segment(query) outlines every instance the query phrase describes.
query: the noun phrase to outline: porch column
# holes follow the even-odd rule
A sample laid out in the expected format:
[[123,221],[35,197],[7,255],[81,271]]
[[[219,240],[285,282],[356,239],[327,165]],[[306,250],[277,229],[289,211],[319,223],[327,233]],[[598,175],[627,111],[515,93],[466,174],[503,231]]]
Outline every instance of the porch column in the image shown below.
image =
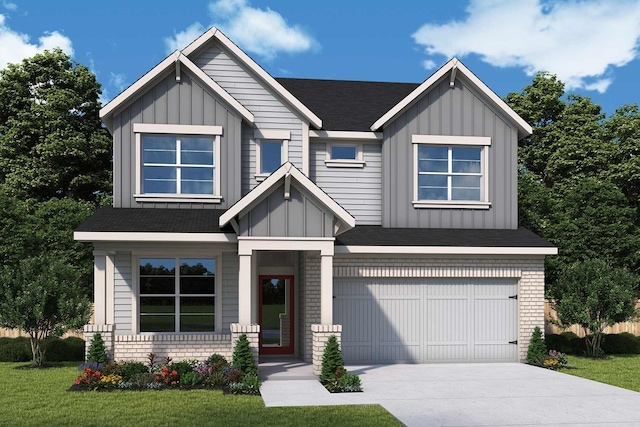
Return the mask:
[[106,280],[107,252],[103,250],[94,250],[93,254],[94,256],[94,309],[93,324],[101,325],[106,324]]
[[251,325],[252,289],[252,261],[251,249],[247,253],[239,253],[239,260],[238,305],[238,320],[240,325]]
[[321,314],[320,319],[321,325],[332,325],[333,323],[333,254],[329,254],[321,253],[321,281],[320,304]]

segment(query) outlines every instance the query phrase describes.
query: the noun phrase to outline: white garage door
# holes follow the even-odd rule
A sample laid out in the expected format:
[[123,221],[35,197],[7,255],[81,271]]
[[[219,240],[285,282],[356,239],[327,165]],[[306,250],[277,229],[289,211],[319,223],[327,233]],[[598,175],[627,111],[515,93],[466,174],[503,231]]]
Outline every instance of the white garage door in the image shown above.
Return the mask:
[[364,279],[334,279],[334,323],[343,325],[342,340],[343,357],[347,363],[403,363],[517,361],[517,302],[516,297],[517,285],[514,280],[486,280],[480,279],[460,280],[388,278],[368,278]]

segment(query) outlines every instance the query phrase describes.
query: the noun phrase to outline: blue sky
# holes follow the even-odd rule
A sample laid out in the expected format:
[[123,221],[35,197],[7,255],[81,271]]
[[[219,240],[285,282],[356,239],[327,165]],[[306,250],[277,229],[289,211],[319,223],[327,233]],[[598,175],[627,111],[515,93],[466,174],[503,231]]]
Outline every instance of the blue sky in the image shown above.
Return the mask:
[[418,0],[393,2],[373,0],[364,1],[326,0],[313,2],[282,0],[147,1],[113,0],[108,2],[31,0],[0,0],[0,68],[44,49],[59,46],[93,71],[103,85],[105,101],[112,98],[159,62],[174,49],[182,47],[213,24],[219,28],[273,76],[337,79],[410,82],[421,82],[452,56],[456,56],[500,96],[523,89],[538,69],[558,74],[571,91],[589,96],[609,114],[623,104],[637,103],[640,98],[640,67],[638,43],[640,36],[640,0],[451,0],[444,2]]

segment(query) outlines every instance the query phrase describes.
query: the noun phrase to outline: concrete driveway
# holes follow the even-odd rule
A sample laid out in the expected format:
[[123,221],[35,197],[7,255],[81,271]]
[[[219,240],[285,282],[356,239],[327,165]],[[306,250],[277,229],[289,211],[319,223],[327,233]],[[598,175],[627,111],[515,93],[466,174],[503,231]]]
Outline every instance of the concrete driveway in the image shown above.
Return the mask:
[[290,380],[271,380],[268,376],[261,390],[266,406],[295,406],[378,403],[408,426],[640,426],[640,393],[635,392],[523,364],[501,364],[446,364],[367,366],[347,366],[348,372],[361,374],[364,393],[331,394],[311,378],[296,377]]

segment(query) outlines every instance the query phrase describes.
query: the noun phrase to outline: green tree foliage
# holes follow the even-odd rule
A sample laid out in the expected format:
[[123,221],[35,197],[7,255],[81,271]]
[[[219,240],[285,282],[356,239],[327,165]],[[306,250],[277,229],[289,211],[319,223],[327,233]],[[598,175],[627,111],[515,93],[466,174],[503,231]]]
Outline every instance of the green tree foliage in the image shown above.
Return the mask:
[[87,362],[91,362],[91,361],[105,364],[109,362],[107,353],[105,343],[100,333],[95,333],[91,340],[86,359]]
[[10,195],[23,199],[46,200],[55,197],[64,197],[94,201],[111,190],[111,139],[106,129],[102,127],[99,116],[101,88],[94,75],[84,66],[73,61],[58,48],[24,60],[19,64],[10,64],[0,72],[0,183]]
[[547,354],[547,349],[546,344],[541,331],[540,327],[536,326],[532,334],[527,351],[527,355],[526,359],[528,364],[542,366],[542,365]]
[[344,367],[344,363],[339,344],[335,335],[331,335],[328,339],[324,349],[321,368],[321,373],[318,380],[323,384],[325,384],[334,379],[338,370]]
[[44,364],[47,338],[61,335],[71,328],[80,328],[89,320],[91,304],[80,288],[80,274],[77,269],[54,257],[35,257],[22,260],[17,266],[0,266],[0,327],[11,328],[18,328],[29,334],[30,338],[34,365],[39,366]]
[[253,373],[253,374],[257,373],[255,362],[250,344],[246,335],[243,333],[238,338],[235,344],[232,356],[232,361],[233,365],[239,368],[245,375]]
[[604,260],[593,259],[572,264],[563,268],[552,294],[552,302],[558,317],[554,322],[563,327],[573,324],[578,324],[585,330],[588,356],[597,357],[602,353],[601,346],[604,328],[613,324],[630,320],[638,314],[635,308],[637,300],[636,292],[638,281],[637,277],[624,269],[609,266]]
[[518,186],[520,224],[528,228],[554,243],[559,248],[559,257],[547,257],[546,270],[547,295],[552,293],[562,269],[574,263],[594,258],[604,259],[614,267],[625,267],[636,274],[640,272],[640,236],[638,213],[640,198],[640,114],[636,105],[621,107],[611,118],[606,118],[599,106],[586,97],[574,94],[564,95],[564,84],[551,74],[539,72],[522,92],[509,94],[505,99],[514,110],[533,126],[533,134],[519,142],[519,166],[520,170]]

